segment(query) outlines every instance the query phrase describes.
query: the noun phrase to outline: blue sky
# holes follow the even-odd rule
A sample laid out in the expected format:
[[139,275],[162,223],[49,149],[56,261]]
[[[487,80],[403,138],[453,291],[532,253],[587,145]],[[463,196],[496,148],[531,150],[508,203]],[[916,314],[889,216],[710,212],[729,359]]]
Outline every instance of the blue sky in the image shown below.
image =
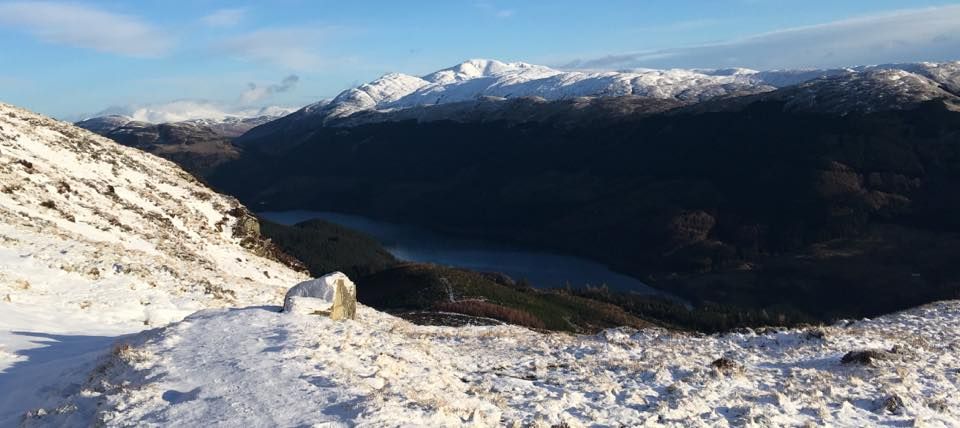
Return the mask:
[[206,100],[233,107],[268,105],[299,106],[336,95],[339,91],[392,71],[421,75],[474,57],[529,62],[565,68],[597,69],[742,66],[758,69],[837,66],[906,61],[960,59],[960,1],[831,0],[589,1],[370,1],[294,0],[234,2],[212,0],[28,2],[0,0],[0,100],[54,116],[72,119],[113,106],[187,100]]

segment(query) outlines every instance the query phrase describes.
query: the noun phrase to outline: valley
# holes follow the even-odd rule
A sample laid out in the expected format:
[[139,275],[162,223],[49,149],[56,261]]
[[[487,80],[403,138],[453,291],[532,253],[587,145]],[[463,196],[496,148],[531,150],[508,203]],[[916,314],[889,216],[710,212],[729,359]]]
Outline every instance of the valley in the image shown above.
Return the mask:
[[599,427],[960,426],[960,60],[960,6],[933,1],[906,6],[896,2],[510,2],[336,3],[49,1],[0,1],[0,287],[0,427],[475,427],[550,428]]
[[[757,310],[796,311],[820,320],[877,315],[932,300],[955,297],[958,276],[951,259],[957,245],[956,198],[948,190],[957,180],[958,115],[941,102],[924,103],[913,109],[838,116],[831,113],[793,112],[777,101],[757,101],[736,111],[659,114],[567,127],[550,121],[525,123],[389,122],[346,128],[320,128],[309,132],[309,140],[279,153],[262,152],[254,146],[243,146],[247,157],[225,165],[207,179],[215,186],[262,210],[339,210],[427,228],[455,236],[489,239],[594,259],[638,278],[641,282],[697,303],[715,303]],[[338,164],[311,170],[310,161],[326,157],[337,158]],[[817,297],[829,291],[836,298],[827,306]]]
[[518,282],[524,282],[538,288],[576,288],[605,286],[618,291],[642,294],[656,294],[656,290],[651,289],[636,279],[616,273],[595,262],[575,257],[537,252],[524,248],[491,242],[460,239],[439,234],[426,229],[384,222],[358,216],[331,212],[297,211],[262,212],[257,215],[266,220],[288,225],[314,219],[320,219],[367,234],[377,240],[387,251],[400,260],[409,262],[430,263],[467,269],[479,272],[501,273]]
[[[607,290],[539,290],[510,283],[506,278],[447,267],[399,262],[370,236],[316,219],[289,226],[259,221],[235,200],[213,192],[171,163],[65,124],[7,105],[0,105],[0,173],[7,184],[0,196],[0,270],[4,296],[0,318],[0,386],[18,391],[0,400],[0,423],[27,426],[195,425],[215,419],[250,425],[355,424],[391,425],[609,424],[613,423],[681,425],[692,417],[709,424],[900,424],[919,418],[941,426],[956,423],[956,301],[939,302],[873,319],[842,321],[831,325],[732,329],[737,326],[788,322],[763,313],[705,305],[690,309],[661,300],[614,294]],[[357,320],[334,321],[324,316],[277,312],[286,287],[308,277],[305,268],[315,276],[330,270],[350,271],[358,280],[359,301],[400,314],[400,318],[361,303]],[[411,324],[405,317],[424,319],[423,312],[452,311],[488,321],[451,327]],[[722,331],[709,335],[684,330]]]
[[[723,311],[773,313],[772,319],[825,321],[883,314],[935,300],[957,297],[960,275],[950,261],[960,242],[953,213],[960,203],[948,189],[960,180],[957,151],[960,63],[915,63],[801,71],[681,70],[604,73],[570,73],[523,63],[471,60],[420,78],[391,74],[275,120],[243,120],[248,132],[226,135],[212,120],[200,123],[222,148],[201,155],[189,135],[147,146],[124,137],[126,129],[113,118],[92,119],[85,125],[123,144],[138,146],[179,163],[218,189],[263,212],[340,212],[331,219],[377,238],[398,259],[500,273],[540,288],[609,287],[618,297],[598,297],[613,304],[627,304],[623,292],[651,292],[676,296],[699,307],[725,307]],[[828,292],[835,297],[825,306],[820,296]],[[366,275],[382,267],[373,268],[355,267]],[[316,161],[337,159],[318,169]],[[184,123],[163,126],[187,130]]]

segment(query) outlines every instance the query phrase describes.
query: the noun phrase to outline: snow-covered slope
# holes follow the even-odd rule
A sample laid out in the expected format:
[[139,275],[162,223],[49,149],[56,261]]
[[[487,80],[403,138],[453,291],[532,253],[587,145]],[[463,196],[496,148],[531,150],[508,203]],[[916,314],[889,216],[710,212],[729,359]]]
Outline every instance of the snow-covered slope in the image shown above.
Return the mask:
[[475,123],[505,121],[511,123],[538,122],[548,122],[557,125],[585,123],[593,121],[614,121],[631,116],[657,114],[688,105],[684,101],[669,99],[655,99],[639,96],[622,96],[620,97],[582,97],[553,101],[548,101],[539,97],[524,97],[512,98],[486,97],[476,100],[386,111],[371,110],[358,112],[347,117],[328,122],[326,126],[349,127],[372,123],[412,120],[427,122],[445,120],[466,123]]
[[113,115],[93,118],[78,122],[76,126],[89,130],[127,146],[137,148],[173,161],[190,172],[200,176],[204,176],[221,164],[240,157],[240,151],[231,141],[253,128],[276,119],[275,115],[244,118],[230,116],[222,119],[196,119],[177,122],[157,124],[134,120],[130,117]]
[[[0,103],[0,371],[0,426],[8,426],[9,417],[19,417],[24,401],[35,404],[46,381],[57,381],[64,366],[85,361],[82,355],[110,336],[164,325],[203,308],[276,303],[289,285],[302,279],[302,275],[277,262],[256,254],[270,255],[271,248],[258,239],[255,221],[236,200],[217,194],[168,161],[113,142],[82,129]],[[77,359],[67,365],[63,359]]]
[[[324,317],[281,313],[269,308],[203,311],[169,327],[130,338],[103,359],[84,385],[55,405],[32,412],[25,426],[95,421],[106,426],[199,426],[215,421],[233,426],[477,426],[693,426],[957,426],[960,422],[960,302],[942,302],[899,314],[829,327],[702,336],[655,330],[608,330],[596,336],[544,334],[509,326],[451,328],[418,326],[363,307],[357,321],[336,322]],[[848,351],[876,350],[871,364],[841,363]]]
[[881,70],[896,70],[926,78],[954,92],[960,85],[960,62],[895,64],[824,70],[788,70],[758,71],[745,69],[695,70],[641,70],[592,72],[564,71],[520,62],[508,63],[492,60],[471,60],[456,66],[420,77],[397,73],[389,74],[371,82],[343,92],[331,101],[306,107],[304,111],[332,118],[344,117],[360,111],[398,109],[475,100],[481,97],[541,97],[547,101],[580,97],[608,97],[629,95],[697,102],[719,97],[767,92],[824,77],[848,75]]
[[[935,99],[952,99],[958,96],[949,89],[960,84],[959,63],[954,65],[954,75],[950,78],[944,78],[935,73],[915,72],[895,68],[875,69],[809,81],[780,91],[773,96],[787,101],[787,108],[793,109],[835,113],[880,111],[900,108]],[[942,70],[934,68],[934,72]]]
[[105,115],[86,119],[75,123],[75,125],[88,130],[102,135],[133,122],[148,124],[145,122],[140,122],[134,121],[131,117],[123,115]]
[[960,62],[939,64],[903,64],[895,66],[870,67],[811,80],[769,92],[741,97],[712,100],[684,108],[688,111],[734,110],[760,100],[773,100],[781,102],[786,110],[836,114],[863,113],[914,108],[922,103],[933,100],[941,100],[950,105],[960,102],[960,93],[956,89],[960,84]]

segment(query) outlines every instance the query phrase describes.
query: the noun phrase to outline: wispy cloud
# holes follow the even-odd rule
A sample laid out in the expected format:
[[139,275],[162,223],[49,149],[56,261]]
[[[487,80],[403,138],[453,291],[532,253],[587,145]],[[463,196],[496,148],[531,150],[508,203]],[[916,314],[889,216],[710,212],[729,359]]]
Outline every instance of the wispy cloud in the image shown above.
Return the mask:
[[221,50],[227,54],[243,60],[267,63],[293,70],[309,71],[322,68],[329,62],[320,51],[319,47],[322,42],[338,32],[339,28],[331,27],[326,28],[283,28],[263,29],[228,38],[214,46],[214,49]]
[[280,83],[267,85],[260,85],[253,83],[249,83],[247,89],[241,95],[241,104],[245,105],[263,100],[277,93],[281,93],[286,92],[294,88],[300,80],[299,76],[295,75],[289,75],[283,79]]
[[212,27],[232,27],[241,23],[246,15],[246,9],[238,8],[231,8],[229,9],[221,9],[203,17],[201,20],[205,25]]
[[609,55],[593,58],[573,60],[562,67],[569,68],[602,69],[644,67],[718,67],[741,66],[762,69],[785,68],[822,67],[928,60],[956,60],[960,53],[960,6],[944,6],[931,8],[902,10],[808,26],[780,30],[722,43],[660,50]]
[[174,46],[174,40],[170,35],[134,16],[108,12],[91,7],[74,4],[53,2],[10,2],[0,4],[0,25],[23,30],[46,42],[91,49],[104,52],[139,57],[155,57],[164,55]]
[[491,2],[483,1],[474,3],[474,6],[478,9],[482,10],[486,14],[493,16],[497,18],[505,19],[514,17],[516,15],[516,11],[512,9],[502,8]]

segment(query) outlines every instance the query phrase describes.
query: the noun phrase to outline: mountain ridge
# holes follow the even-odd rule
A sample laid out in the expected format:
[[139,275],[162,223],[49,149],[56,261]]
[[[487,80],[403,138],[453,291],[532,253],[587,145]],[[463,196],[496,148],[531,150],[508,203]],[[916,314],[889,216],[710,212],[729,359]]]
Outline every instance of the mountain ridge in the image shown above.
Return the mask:
[[660,99],[673,98],[686,101],[702,101],[726,95],[747,92],[767,92],[821,78],[881,70],[898,70],[921,75],[955,90],[960,87],[960,62],[934,63],[899,63],[831,69],[785,70],[760,71],[740,68],[730,69],[640,69],[617,71],[564,71],[521,62],[507,63],[494,60],[475,59],[419,77],[398,73],[391,73],[356,88],[345,90],[327,104],[307,106],[306,110],[334,117],[342,117],[365,109],[388,110],[465,101],[485,96],[514,97],[537,96],[551,101],[582,96],[610,96],[637,95]]
[[197,120],[216,121],[235,121],[260,117],[279,117],[296,110],[292,108],[279,106],[264,106],[260,107],[246,106],[227,106],[221,103],[202,100],[177,100],[165,103],[119,106],[110,107],[99,112],[82,118],[79,122],[103,117],[114,116],[125,117],[132,120],[154,124],[169,123]]
[[87,119],[74,124],[78,127],[89,130],[127,146],[134,147],[174,161],[195,175],[204,176],[221,164],[240,157],[240,149],[232,144],[232,140],[255,127],[269,122],[277,118],[276,116],[262,116],[243,118],[233,116],[220,119],[195,119],[164,123],[153,123],[135,120],[129,116],[112,115]]
[[[756,71],[747,69],[685,70],[647,70],[587,72],[558,70],[525,63],[507,63],[491,60],[472,60],[420,77],[397,73],[387,74],[371,82],[344,91],[334,98],[306,106],[286,116],[253,128],[235,140],[240,145],[264,145],[289,146],[297,136],[325,126],[349,126],[393,120],[461,120],[477,116],[469,110],[484,110],[482,117],[506,116],[508,121],[523,122],[525,116],[510,113],[511,104],[497,101],[525,99],[553,102],[568,102],[587,98],[610,99],[637,97],[646,99],[648,105],[660,103],[661,107],[646,107],[646,111],[661,111],[684,108],[721,110],[734,108],[759,99],[775,99],[806,98],[809,102],[796,104],[808,110],[843,114],[912,107],[938,97],[960,101],[960,61],[937,63],[929,62],[875,65],[833,69]],[[913,82],[911,90],[904,92],[903,87],[892,80],[871,79],[870,76],[902,74]],[[858,90],[868,91],[867,102],[857,102]],[[819,100],[832,100],[829,106]],[[530,114],[531,120],[537,120],[537,114]]]

